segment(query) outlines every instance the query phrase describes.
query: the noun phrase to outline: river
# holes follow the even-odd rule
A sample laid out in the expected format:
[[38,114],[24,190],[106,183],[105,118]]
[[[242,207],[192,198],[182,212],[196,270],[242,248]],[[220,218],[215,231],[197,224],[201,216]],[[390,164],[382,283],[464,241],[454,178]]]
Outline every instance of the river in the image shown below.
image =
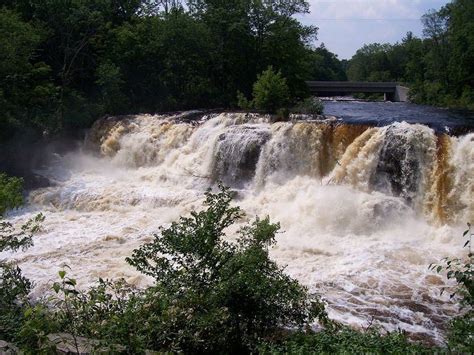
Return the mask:
[[[469,120],[459,121],[451,112],[406,104],[346,102],[326,102],[326,113],[340,118],[325,121],[305,120],[271,123],[265,115],[237,113],[210,114],[197,121],[188,121],[181,115],[143,115],[99,120],[92,128],[79,150],[62,155],[55,154],[51,162],[38,171],[53,182],[53,186],[29,192],[27,207],[11,212],[8,218],[14,221],[23,221],[41,210],[46,216],[42,232],[36,237],[34,247],[14,254],[2,253],[0,257],[13,257],[19,262],[26,275],[36,282],[32,297],[39,297],[46,293],[64,263],[71,267],[70,275],[77,278],[82,288],[92,284],[98,278],[123,278],[137,286],[145,286],[150,280],[136,272],[124,260],[134,248],[151,239],[152,233],[194,209],[201,209],[204,191],[220,179],[239,193],[236,201],[247,213],[246,222],[257,216],[268,215],[283,226],[271,255],[290,274],[327,301],[330,317],[350,325],[362,327],[377,323],[389,330],[404,329],[415,338],[431,338],[440,343],[443,337],[443,323],[459,311],[447,294],[440,295],[441,287],[446,286],[444,278],[429,271],[428,265],[446,256],[461,255],[462,233],[467,222],[474,222],[474,137]],[[462,131],[454,136],[451,131]]]

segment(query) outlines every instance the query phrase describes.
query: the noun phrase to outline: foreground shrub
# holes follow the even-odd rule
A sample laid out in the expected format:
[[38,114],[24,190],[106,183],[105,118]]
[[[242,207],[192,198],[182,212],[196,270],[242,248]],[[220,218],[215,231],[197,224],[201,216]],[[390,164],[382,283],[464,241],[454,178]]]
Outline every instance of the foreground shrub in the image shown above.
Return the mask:
[[221,187],[221,192],[214,194],[208,191],[205,202],[206,210],[199,212],[192,212],[190,217],[184,217],[156,235],[154,241],[145,245],[134,251],[132,257],[127,259],[129,263],[145,274],[155,278],[155,288],[163,300],[169,300],[172,313],[165,307],[164,312],[168,318],[164,325],[171,339],[170,347],[195,352],[250,350],[261,338],[282,327],[303,328],[319,317],[323,321],[327,318],[322,303],[295,280],[286,275],[269,257],[269,249],[275,242],[275,235],[279,229],[279,225],[270,223],[269,218],[257,219],[251,224],[240,229],[235,243],[229,241],[225,234],[226,229],[244,215],[240,208],[231,206],[232,194],[227,188]]
[[0,340],[16,340],[16,333],[23,319],[23,310],[28,304],[28,296],[32,285],[30,281],[23,276],[19,267],[9,263],[2,262],[0,265]]
[[382,335],[378,330],[374,329],[362,332],[351,329],[347,327],[340,328],[342,329],[306,333],[298,332],[280,338],[271,342],[265,342],[260,345],[259,349],[259,353],[264,354],[369,354],[408,354],[433,353],[436,349],[423,347],[422,345],[410,343],[404,334],[399,332],[395,332]]
[[61,332],[69,333],[75,339],[82,336],[92,339],[99,349],[124,349],[132,353],[140,353],[147,349],[191,353],[253,352],[261,341],[283,328],[301,329],[308,326],[317,319],[324,323],[328,322],[322,302],[289,276],[269,258],[269,248],[274,244],[279,225],[270,223],[269,218],[258,219],[238,230],[236,241],[229,241],[226,232],[243,214],[239,207],[231,207],[232,193],[226,188],[222,187],[219,193],[206,192],[205,209],[200,212],[192,212],[190,217],[184,217],[154,236],[154,240],[137,249],[127,261],[141,272],[154,278],[154,285],[144,290],[138,290],[122,281],[114,282],[99,280],[97,285],[84,292],[76,289],[76,281],[60,270],[60,280],[53,284],[54,296],[46,301],[44,305],[27,306],[19,332],[20,346],[31,352],[50,349],[54,346],[47,338],[48,333]]
[[12,177],[8,177],[8,176],[0,172],[0,217],[9,209],[13,208],[18,207],[23,203],[22,190],[23,182],[21,178]]
[[460,258],[445,258],[442,265],[430,265],[430,269],[439,273],[446,272],[446,278],[455,280],[457,286],[454,292],[450,296],[452,298],[456,296],[460,298],[460,304],[462,315],[453,319],[450,323],[448,334],[448,345],[449,349],[455,352],[466,353],[474,353],[474,255],[472,251],[472,237],[474,233],[470,230],[472,225],[468,224],[468,229],[463,233],[463,237],[466,239],[463,246],[467,251],[467,255]]
[[[13,340],[17,339],[17,333],[23,321],[23,311],[29,304],[28,295],[32,287],[32,283],[22,275],[21,269],[13,263],[6,260],[0,260],[0,340]],[[15,251],[28,248],[33,244],[32,237],[40,228],[40,224],[45,218],[40,214],[18,228],[8,222],[0,220],[0,252],[8,250]]]
[[[32,287],[32,283],[22,275],[21,270],[18,266],[7,260],[0,260],[0,340],[15,340],[17,331],[23,320],[23,310],[29,304],[28,295]],[[2,215],[7,209],[19,206],[22,202],[22,180],[17,178],[9,177],[0,173],[0,252],[9,250],[15,251],[28,248],[33,244],[32,237],[40,228],[40,224],[45,218],[40,214],[26,223],[19,227],[12,224],[2,219]]]
[[[280,225],[271,223],[268,218],[256,220],[228,236],[232,227],[243,215],[240,208],[231,206],[232,193],[222,186],[218,193],[206,192],[205,209],[180,219],[155,235],[153,241],[135,250],[127,261],[141,272],[153,278],[155,284],[143,290],[135,289],[121,280],[115,282],[99,279],[98,283],[86,291],[77,290],[75,279],[69,277],[64,270],[59,272],[60,280],[52,285],[55,295],[33,305],[28,302],[27,295],[31,285],[16,268],[5,269],[0,295],[1,337],[14,341],[29,353],[47,353],[54,350],[55,344],[50,338],[61,338],[61,334],[50,334],[64,332],[77,348],[85,336],[97,352],[110,352],[142,353],[148,349],[163,352],[204,353],[354,353],[417,353],[449,350],[464,353],[472,353],[472,308],[453,321],[447,349],[436,349],[408,342],[404,334],[396,332],[383,335],[377,328],[362,332],[343,327],[328,320],[323,303],[295,280],[284,274],[282,269],[269,259],[269,249],[274,243]],[[448,277],[455,277],[459,284],[464,307],[472,306],[472,294],[469,290],[472,280],[472,255],[470,251],[467,259],[447,260]],[[316,319],[325,327],[321,332],[312,332],[310,326]],[[471,232],[464,233],[470,238],[464,246],[470,246]]]

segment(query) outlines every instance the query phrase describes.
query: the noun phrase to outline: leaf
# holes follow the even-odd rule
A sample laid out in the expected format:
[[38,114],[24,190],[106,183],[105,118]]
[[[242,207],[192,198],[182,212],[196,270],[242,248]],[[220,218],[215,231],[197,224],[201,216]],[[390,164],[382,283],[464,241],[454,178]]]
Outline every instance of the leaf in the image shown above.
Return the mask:
[[56,282],[55,282],[52,287],[55,292],[58,293],[59,293],[59,292],[61,288],[60,284]]
[[66,274],[66,271],[62,270],[58,272],[59,275],[61,279],[65,279],[64,278]]
[[65,284],[72,286],[76,286],[76,280],[74,279],[69,279],[65,281]]
[[436,270],[438,274],[439,272],[440,274],[440,271],[444,268],[442,266],[438,266]]
[[467,241],[466,241],[463,247],[463,248],[467,246],[470,242],[469,240]]

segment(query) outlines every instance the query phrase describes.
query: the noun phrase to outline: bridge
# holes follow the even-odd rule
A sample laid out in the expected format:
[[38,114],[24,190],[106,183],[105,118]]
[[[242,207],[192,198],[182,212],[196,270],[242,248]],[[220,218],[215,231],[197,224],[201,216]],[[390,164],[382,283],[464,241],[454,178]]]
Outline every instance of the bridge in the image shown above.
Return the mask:
[[310,90],[311,94],[319,96],[332,96],[356,93],[384,93],[384,99],[388,101],[399,102],[404,102],[408,101],[408,88],[403,86],[396,82],[365,82],[343,81],[306,81],[307,84]]

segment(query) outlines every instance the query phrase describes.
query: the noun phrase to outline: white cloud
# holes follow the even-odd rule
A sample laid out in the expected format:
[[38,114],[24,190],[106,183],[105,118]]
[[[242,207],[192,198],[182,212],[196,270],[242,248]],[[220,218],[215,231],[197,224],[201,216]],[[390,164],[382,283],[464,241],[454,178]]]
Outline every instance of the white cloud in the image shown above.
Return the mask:
[[396,18],[418,18],[421,14],[417,7],[417,2],[409,0],[336,0],[329,1],[327,0],[310,0],[311,10],[311,16],[328,19],[373,19]]
[[449,0],[309,0],[311,13],[300,17],[303,23],[319,26],[319,43],[324,42],[327,47],[343,58],[350,58],[363,44],[377,42],[381,43],[386,42],[394,43],[402,38],[409,30],[421,36],[421,27],[420,17],[431,8],[439,8]]

